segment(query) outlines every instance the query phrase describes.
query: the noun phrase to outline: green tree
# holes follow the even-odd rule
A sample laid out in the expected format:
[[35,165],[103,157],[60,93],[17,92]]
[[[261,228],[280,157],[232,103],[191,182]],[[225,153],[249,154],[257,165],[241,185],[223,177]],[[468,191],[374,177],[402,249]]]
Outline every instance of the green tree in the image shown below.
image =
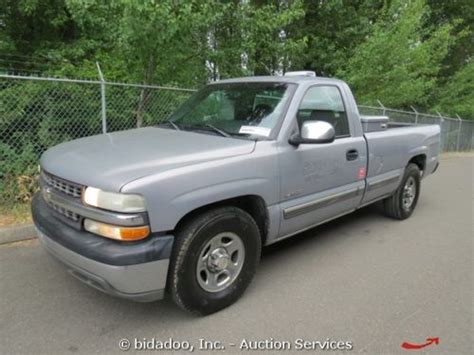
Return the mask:
[[384,8],[383,21],[379,21],[374,25],[373,34],[356,48],[354,55],[348,62],[346,67],[338,71],[339,76],[346,79],[354,88],[359,101],[364,103],[375,104],[377,99],[381,100],[385,105],[400,108],[416,105],[420,107],[426,107],[427,103],[437,84],[437,76],[450,47],[456,40],[452,33],[452,25],[448,23],[436,28],[425,25],[430,10],[422,0],[406,1],[393,1],[392,6]]
[[[53,75],[86,78],[97,78],[97,71],[95,67],[95,61],[104,59],[107,63],[115,61],[121,57],[116,55],[115,47],[118,21],[121,17],[122,8],[121,3],[115,0],[105,0],[101,1],[91,0],[25,0],[21,1],[11,0],[0,0],[0,28],[0,68],[10,73],[27,75],[31,74],[42,75]],[[111,69],[118,65],[110,65]]]
[[450,48],[443,62],[443,66],[440,76],[443,85],[445,79],[448,80],[454,73],[465,65],[474,55],[474,2],[471,0],[426,0],[431,10],[428,21],[431,25],[436,27],[441,26],[447,23],[454,25],[454,32],[459,39]]
[[[123,0],[124,12],[120,27],[120,39],[119,46],[130,70],[130,77],[137,81],[148,84],[166,85],[172,83],[178,83],[185,86],[190,86],[206,82],[206,74],[201,53],[205,45],[202,34],[206,32],[209,19],[211,15],[213,2],[191,1],[183,3],[172,0],[155,1],[151,0],[145,1]],[[148,88],[143,88],[140,93],[140,98],[136,114],[138,128],[143,124],[145,110],[148,103],[150,92]]]
[[453,116],[457,114],[464,119],[474,119],[474,62],[469,62],[454,74],[446,84],[446,85],[441,88],[436,97],[436,103],[434,107],[439,111]]
[[203,44],[203,32],[205,33],[214,2],[196,1],[179,2],[172,0],[155,1],[151,0],[145,1],[123,0],[124,8],[124,14],[120,26],[120,40],[119,45],[130,69],[132,75],[135,79],[145,83],[166,84],[174,82],[189,86],[199,82],[205,82],[205,72],[200,54]]
[[272,75],[284,72],[303,56],[306,48],[307,35],[296,35],[293,30],[297,24],[304,16],[303,1],[259,1],[249,2],[244,9],[244,28],[243,30],[245,53],[247,60],[246,66],[248,75]]
[[305,0],[304,5],[304,18],[294,24],[291,35],[301,37],[306,36],[308,40],[307,48],[302,56],[294,62],[293,68],[313,70],[320,76],[334,76],[337,72],[352,56],[356,47],[372,32],[373,24],[377,19],[384,2],[380,0],[349,0],[317,1]]
[[306,46],[306,37],[293,36],[292,28],[304,15],[302,1],[284,1],[280,0],[268,1],[253,1],[245,2],[233,0],[233,1],[219,2],[215,9],[214,16],[210,21],[207,35],[208,43],[206,57],[210,80],[239,76],[258,75],[271,75],[283,72],[294,62],[304,55],[304,50]]

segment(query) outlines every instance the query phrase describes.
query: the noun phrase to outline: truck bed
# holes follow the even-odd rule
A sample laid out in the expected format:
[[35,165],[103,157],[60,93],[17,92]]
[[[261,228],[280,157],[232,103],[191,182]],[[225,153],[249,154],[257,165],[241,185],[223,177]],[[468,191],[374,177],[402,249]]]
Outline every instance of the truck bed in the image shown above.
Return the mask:
[[389,125],[386,130],[382,131],[368,132],[364,133],[368,149],[367,188],[362,204],[366,204],[371,202],[393,192],[399,184],[406,166],[412,157],[417,157],[424,162],[424,167],[423,177],[434,171],[438,163],[438,156],[440,148],[440,127],[436,125],[410,126],[402,126],[396,125]]

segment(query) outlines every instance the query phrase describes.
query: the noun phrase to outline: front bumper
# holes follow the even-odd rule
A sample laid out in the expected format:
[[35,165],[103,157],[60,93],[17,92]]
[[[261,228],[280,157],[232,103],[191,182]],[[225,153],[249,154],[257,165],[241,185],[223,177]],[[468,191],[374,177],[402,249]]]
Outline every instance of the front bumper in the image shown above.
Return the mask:
[[33,219],[39,239],[47,251],[64,263],[71,274],[83,282],[103,292],[116,296],[142,302],[154,301],[163,298],[165,289],[170,255],[174,237],[170,235],[152,235],[142,241],[128,243],[111,240],[83,231],[77,230],[61,222],[38,193],[33,199],[32,208]]

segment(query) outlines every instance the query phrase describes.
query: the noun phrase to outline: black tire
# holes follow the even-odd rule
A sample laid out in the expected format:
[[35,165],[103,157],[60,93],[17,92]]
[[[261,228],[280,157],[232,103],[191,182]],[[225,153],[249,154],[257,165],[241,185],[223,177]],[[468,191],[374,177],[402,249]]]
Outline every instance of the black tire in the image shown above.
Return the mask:
[[[168,289],[174,301],[179,307],[196,315],[207,315],[220,310],[234,303],[244,292],[254,276],[261,254],[261,240],[258,226],[250,215],[241,209],[234,207],[219,207],[202,213],[189,220],[178,228],[171,258],[168,276]],[[224,232],[236,233],[243,243],[245,255],[241,269],[235,280],[224,289],[216,292],[208,292],[199,284],[196,273],[197,262],[205,245],[218,234]]]
[[[403,220],[411,216],[417,204],[418,199],[420,194],[420,172],[419,167],[415,164],[410,163],[405,170],[404,176],[399,186],[393,195],[385,199],[383,202],[384,211],[386,215],[394,219]],[[409,207],[405,206],[403,202],[404,196],[404,192],[406,184],[409,179],[414,179],[409,181],[414,181],[414,186],[416,187],[413,200]]]

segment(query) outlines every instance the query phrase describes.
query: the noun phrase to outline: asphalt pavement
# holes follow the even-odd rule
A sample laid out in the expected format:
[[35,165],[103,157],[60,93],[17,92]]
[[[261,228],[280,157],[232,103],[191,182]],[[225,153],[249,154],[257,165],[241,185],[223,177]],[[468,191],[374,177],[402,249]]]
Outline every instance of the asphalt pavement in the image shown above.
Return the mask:
[[[319,347],[339,340],[353,350],[331,352],[380,354],[393,353],[473,354],[473,157],[443,159],[439,172],[423,181],[421,198],[413,217],[403,222],[387,219],[374,207],[369,207],[265,249],[257,275],[243,297],[234,305],[216,314],[201,318],[184,313],[169,300],[144,304],[114,298],[87,287],[72,277],[40,247],[37,240],[0,245],[0,354],[32,353],[36,354],[103,353],[124,353],[119,346],[126,347],[128,339],[131,348],[149,346],[157,348],[169,346],[169,339],[174,340],[175,354],[184,353],[187,346],[194,346],[194,353],[285,353],[277,350],[240,350],[241,345],[245,348],[256,346],[269,348],[290,347],[287,353],[325,353]],[[430,344],[419,351],[405,350],[401,346],[404,341],[416,345]],[[297,350],[303,343],[297,339],[309,341],[306,346],[313,350]],[[438,344],[434,341],[426,338],[438,338]],[[159,349],[150,353],[165,353]]]

